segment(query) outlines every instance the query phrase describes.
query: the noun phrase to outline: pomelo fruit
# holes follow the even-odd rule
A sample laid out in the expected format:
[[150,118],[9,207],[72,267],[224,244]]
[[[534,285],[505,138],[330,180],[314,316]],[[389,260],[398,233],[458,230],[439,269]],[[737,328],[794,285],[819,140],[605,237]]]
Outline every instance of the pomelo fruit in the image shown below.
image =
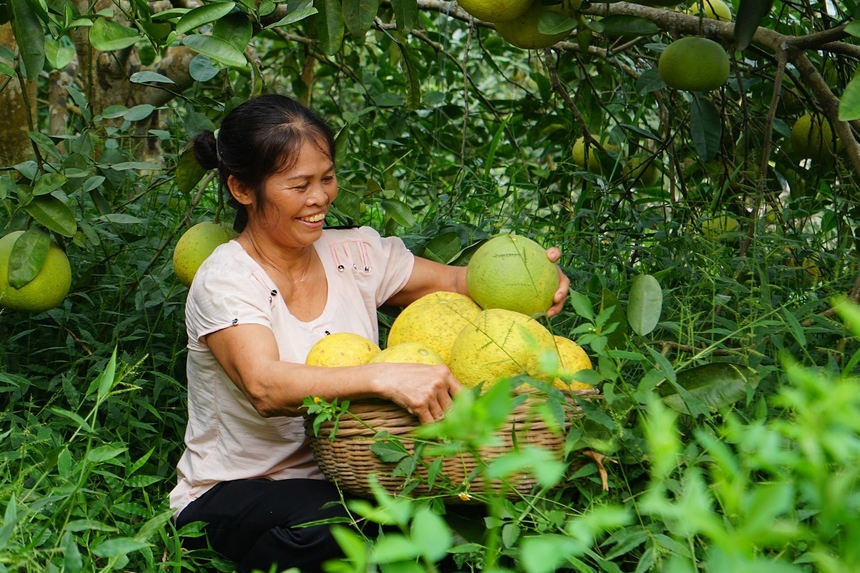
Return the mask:
[[727,234],[737,231],[739,227],[739,223],[733,216],[723,214],[702,222],[702,231],[704,236],[710,239],[718,239],[722,238]]
[[498,308],[530,315],[546,312],[553,305],[553,297],[559,285],[558,267],[548,259],[544,248],[529,238],[512,234],[503,234],[492,238],[478,248],[467,265],[466,281],[470,295],[483,309]]
[[306,358],[306,364],[310,365],[330,367],[351,366],[366,364],[381,351],[377,344],[361,335],[349,332],[340,332],[325,336],[313,345]]
[[656,161],[649,155],[635,155],[627,161],[622,171],[622,175],[637,186],[642,187],[650,187],[656,184],[660,177],[660,173]]
[[510,20],[495,22],[496,31],[511,45],[524,49],[540,49],[549,47],[566,38],[570,32],[566,31],[550,35],[544,34],[539,31],[539,24],[542,14],[553,9],[543,6],[541,0],[535,0],[523,14]]
[[668,87],[680,90],[705,92],[718,88],[726,83],[730,70],[729,56],[721,45],[707,38],[692,36],[688,36],[672,42],[661,54],[658,61],[658,70],[659,74]]
[[229,241],[238,235],[228,226],[218,223],[207,221],[194,225],[183,234],[177,242],[173,255],[174,272],[181,283],[189,288],[195,274],[205,259],[220,245]]
[[542,367],[546,353],[554,353],[549,362],[559,363],[552,334],[536,320],[524,314],[508,310],[495,308],[482,311],[459,333],[452,349],[450,365],[452,372],[461,384],[472,388],[483,382],[485,390],[502,379],[525,374],[537,379],[546,380],[552,375]]
[[[731,10],[727,3],[722,0],[702,0],[703,16],[706,18],[715,19],[719,21],[730,22],[732,18]],[[696,2],[687,9],[686,12],[693,15],[699,15],[700,12],[698,2]]]
[[423,296],[404,308],[393,322],[388,334],[387,345],[391,346],[406,342],[421,342],[436,351],[447,364],[450,360],[451,348],[460,330],[483,309],[468,296],[457,293],[440,291]]
[[790,140],[792,148],[796,154],[802,158],[822,159],[833,156],[836,152],[841,151],[841,142],[835,136],[830,122],[824,115],[817,113],[806,113],[799,118],[792,127]]
[[590,359],[584,349],[571,339],[557,335],[553,336],[559,356],[559,371],[552,384],[560,389],[571,390],[591,389],[591,385],[576,381],[571,381],[570,377],[582,370],[592,370],[593,366]]
[[394,345],[391,345],[374,356],[369,363],[413,363],[433,365],[445,364],[444,359],[434,350],[425,344],[418,342],[405,342]]
[[9,262],[14,244],[25,231],[14,231],[0,238],[0,306],[12,310],[31,312],[42,312],[57,307],[65,298],[71,286],[72,277],[70,264],[66,255],[57,243],[52,240],[45,261],[33,280],[19,288],[12,287],[9,282]]
[[534,0],[458,0],[458,5],[465,11],[477,19],[495,23],[511,20],[520,16],[528,10]]
[[[579,137],[574,143],[572,150],[572,159],[577,166],[591,173],[600,174],[612,171],[612,165],[616,162],[615,158],[600,150],[595,145],[589,145],[587,167],[585,157],[585,144],[584,137]],[[605,135],[599,138],[601,144],[606,151],[618,153],[620,149],[617,145],[608,142],[608,138]]]

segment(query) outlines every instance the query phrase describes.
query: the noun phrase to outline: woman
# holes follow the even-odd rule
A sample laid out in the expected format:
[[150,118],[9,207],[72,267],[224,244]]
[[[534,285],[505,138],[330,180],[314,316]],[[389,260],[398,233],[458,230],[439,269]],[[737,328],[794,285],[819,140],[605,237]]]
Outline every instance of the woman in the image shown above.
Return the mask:
[[[324,369],[303,364],[314,342],[333,332],[353,332],[378,341],[377,308],[383,304],[404,306],[427,293],[443,290],[467,294],[464,268],[443,265],[413,256],[398,238],[383,238],[370,228],[323,230],[324,219],[337,195],[334,139],[330,128],[308,108],[285,96],[264,95],[241,104],[224,119],[217,138],[209,131],[195,138],[194,152],[203,167],[216,168],[237,209],[237,239],[219,247],[200,267],[190,288],[186,308],[188,339],[188,420],[185,451],[178,465],[178,483],[170,496],[178,527],[193,521],[205,521],[208,541],[213,548],[237,563],[239,572],[297,567],[303,571],[319,571],[321,562],[341,554],[326,526],[295,527],[301,523],[344,515],[342,507],[332,501],[340,500],[336,488],[323,479],[305,439],[299,410],[304,398],[313,395],[330,401],[380,397],[394,401],[425,422],[441,419],[460,386],[446,365],[380,364]],[[559,313],[570,281],[564,275],[549,315]],[[547,256],[556,261],[561,252],[550,248]]]

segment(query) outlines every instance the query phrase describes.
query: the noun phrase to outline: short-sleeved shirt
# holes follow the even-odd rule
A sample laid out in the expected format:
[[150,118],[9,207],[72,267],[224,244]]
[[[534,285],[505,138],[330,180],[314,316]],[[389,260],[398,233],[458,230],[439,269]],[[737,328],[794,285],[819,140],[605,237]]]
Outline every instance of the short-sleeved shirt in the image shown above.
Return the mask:
[[219,246],[200,267],[191,286],[186,304],[188,404],[188,420],[185,437],[186,449],[177,465],[178,483],[170,495],[170,505],[176,512],[220,482],[241,479],[323,478],[310,450],[300,417],[262,417],[216,361],[206,344],[207,335],[232,325],[259,324],[271,329],[276,339],[282,361],[303,363],[312,345],[328,333],[353,332],[378,342],[377,308],[404,287],[412,273],[414,258],[399,238],[382,238],[373,228],[325,230],[314,246],[325,269],[329,297],[319,318],[305,322],[294,317],[278,294],[276,285],[257,262],[235,241]]

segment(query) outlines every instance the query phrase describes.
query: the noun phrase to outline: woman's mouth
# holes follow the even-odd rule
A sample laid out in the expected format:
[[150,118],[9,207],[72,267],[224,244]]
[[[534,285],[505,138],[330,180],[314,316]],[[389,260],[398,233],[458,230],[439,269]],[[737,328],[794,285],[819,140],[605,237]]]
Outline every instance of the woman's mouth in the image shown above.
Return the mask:
[[316,223],[321,221],[325,219],[325,212],[305,217],[300,217],[299,220],[306,222],[312,223]]

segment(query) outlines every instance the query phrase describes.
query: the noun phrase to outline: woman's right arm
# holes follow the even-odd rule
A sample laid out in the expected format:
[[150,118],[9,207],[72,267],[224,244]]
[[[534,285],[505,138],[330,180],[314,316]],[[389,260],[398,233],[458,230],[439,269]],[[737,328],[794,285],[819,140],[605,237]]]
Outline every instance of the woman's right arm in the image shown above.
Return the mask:
[[418,417],[423,424],[440,419],[450,405],[452,396],[460,389],[460,385],[446,365],[437,365],[377,363],[351,367],[325,368],[281,361],[276,341],[272,331],[263,325],[247,324],[228,327],[210,334],[206,338],[207,345],[220,365],[262,417],[299,415],[304,397],[317,396],[327,401],[379,397],[393,401]]

